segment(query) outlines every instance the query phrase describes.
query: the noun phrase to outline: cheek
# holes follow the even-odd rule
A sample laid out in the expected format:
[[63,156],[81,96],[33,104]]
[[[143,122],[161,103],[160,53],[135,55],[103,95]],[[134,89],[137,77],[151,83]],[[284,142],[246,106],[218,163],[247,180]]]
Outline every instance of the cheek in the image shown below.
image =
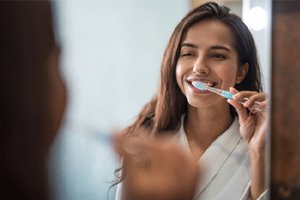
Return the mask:
[[53,128],[54,132],[57,132],[59,129],[64,113],[66,107],[67,97],[65,84],[61,78],[58,78],[56,84],[55,82],[54,88],[55,94],[53,94],[53,110],[54,114],[53,123]]
[[184,69],[182,65],[178,64],[177,63],[176,70],[176,81],[181,90],[183,90],[183,86],[184,74]]
[[181,72],[180,68],[177,64],[176,69],[176,71],[175,72],[177,84],[180,85],[180,82]]
[[65,84],[61,76],[59,68],[59,60],[58,49],[54,48],[49,56],[49,60],[47,64],[48,69],[49,91],[49,130],[51,133],[51,138],[49,138],[49,146],[53,140],[58,132],[59,129],[63,118],[66,106],[67,100],[67,93]]
[[224,65],[214,69],[212,73],[213,73],[217,76],[220,81],[222,86],[221,86],[222,88],[227,90],[230,87],[235,85],[236,75],[237,75],[235,67],[234,70],[231,65],[227,66]]
[[226,85],[230,86],[234,86],[236,81],[237,74],[236,71],[232,70],[228,70],[225,74],[224,72],[224,76],[223,79],[226,84]]
[[59,70],[57,66],[52,66],[52,67],[49,74],[50,74],[51,85],[50,86],[51,92],[50,90],[51,105],[50,103],[51,111],[51,117],[52,115],[51,122],[51,130],[54,135],[56,134],[59,129],[61,123],[63,118],[67,100],[67,93],[65,84],[61,77]]

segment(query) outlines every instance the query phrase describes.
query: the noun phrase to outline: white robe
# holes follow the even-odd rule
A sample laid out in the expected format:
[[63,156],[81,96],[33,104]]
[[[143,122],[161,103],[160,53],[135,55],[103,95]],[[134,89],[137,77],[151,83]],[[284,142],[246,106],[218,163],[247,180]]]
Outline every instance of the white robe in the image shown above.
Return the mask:
[[[249,193],[248,194],[250,178],[250,162],[246,144],[239,134],[239,125],[238,120],[236,117],[231,126],[212,143],[204,153],[199,160],[201,167],[202,174],[200,183],[195,194],[195,199],[208,200],[237,200],[248,199]],[[178,132],[179,143],[182,148],[187,151],[190,151],[185,131],[184,131],[183,124]]]
[[[238,118],[235,118],[231,126],[212,143],[204,153],[199,160],[201,167],[201,175],[200,182],[194,197],[194,200],[248,200],[250,196],[250,178],[251,176],[250,161],[247,149],[247,145],[240,135]],[[186,134],[184,130],[183,123],[182,124],[177,134],[178,138],[177,143],[186,151],[190,152],[190,150],[187,139]],[[118,184],[116,198],[116,200],[121,200],[121,184]],[[266,198],[266,191],[256,200],[262,200]]]

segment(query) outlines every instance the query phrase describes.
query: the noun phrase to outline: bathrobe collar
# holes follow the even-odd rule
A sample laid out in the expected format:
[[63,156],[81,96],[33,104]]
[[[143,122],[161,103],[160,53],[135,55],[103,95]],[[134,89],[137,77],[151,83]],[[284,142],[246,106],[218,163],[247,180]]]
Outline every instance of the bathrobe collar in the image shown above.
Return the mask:
[[[201,163],[201,170],[202,174],[201,179],[201,183],[199,186],[195,196],[199,196],[205,189],[217,174],[220,169],[226,161],[230,156],[241,139],[242,139],[239,133],[239,123],[236,117],[230,127],[213,142],[203,154],[199,160],[199,163]],[[183,121],[184,117],[182,117],[182,121],[181,126],[178,132],[179,142],[180,146],[185,150],[190,152],[190,150],[185,131],[184,132]]]

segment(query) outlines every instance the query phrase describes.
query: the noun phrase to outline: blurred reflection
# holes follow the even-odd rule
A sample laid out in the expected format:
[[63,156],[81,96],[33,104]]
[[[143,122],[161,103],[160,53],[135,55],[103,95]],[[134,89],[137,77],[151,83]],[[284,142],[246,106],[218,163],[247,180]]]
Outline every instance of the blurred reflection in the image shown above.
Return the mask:
[[[114,178],[113,172],[119,165],[108,141],[112,128],[116,129],[121,128],[130,123],[147,100],[152,97],[158,82],[158,77],[162,56],[170,35],[177,23],[193,7],[191,1],[125,1],[59,1],[55,2],[58,33],[62,46],[62,71],[65,76],[70,95],[65,123],[53,148],[53,153],[51,159],[51,171],[57,199],[102,199],[108,195],[110,200],[114,198],[115,187],[108,193],[109,186]],[[265,31],[252,32],[257,43],[265,80],[264,87],[268,90],[268,61],[268,46]],[[252,6],[254,1],[226,1],[234,11],[242,16],[246,6],[252,4],[248,9]]]
[[66,99],[66,89],[63,81],[60,76],[58,63],[59,57],[59,49],[55,39],[52,21],[52,11],[50,2],[46,1],[0,1],[0,22],[1,26],[0,39],[0,67],[1,103],[0,110],[0,199],[11,200],[19,199],[42,200],[51,199],[49,194],[47,170],[47,161],[50,147],[57,133],[65,109]]

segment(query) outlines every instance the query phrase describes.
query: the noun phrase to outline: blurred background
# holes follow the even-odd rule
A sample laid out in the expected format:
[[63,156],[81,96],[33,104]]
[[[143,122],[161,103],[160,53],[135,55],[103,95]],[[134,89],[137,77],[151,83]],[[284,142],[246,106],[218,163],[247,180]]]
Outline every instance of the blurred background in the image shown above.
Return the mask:
[[[75,0],[54,1],[57,32],[57,37],[61,45],[61,69],[65,79],[69,93],[68,98],[68,105],[63,126],[52,148],[49,167],[55,198],[61,200],[75,200],[114,199],[115,187],[110,188],[114,179],[114,170],[118,168],[119,162],[112,149],[110,137],[114,132],[123,128],[131,122],[145,103],[152,97],[158,84],[161,60],[169,38],[175,27],[186,13],[194,7],[205,2],[200,0]],[[226,5],[235,13],[242,17],[250,29],[256,41],[263,73],[265,92],[270,93],[269,81],[270,61],[271,0],[222,0],[216,1]]]

